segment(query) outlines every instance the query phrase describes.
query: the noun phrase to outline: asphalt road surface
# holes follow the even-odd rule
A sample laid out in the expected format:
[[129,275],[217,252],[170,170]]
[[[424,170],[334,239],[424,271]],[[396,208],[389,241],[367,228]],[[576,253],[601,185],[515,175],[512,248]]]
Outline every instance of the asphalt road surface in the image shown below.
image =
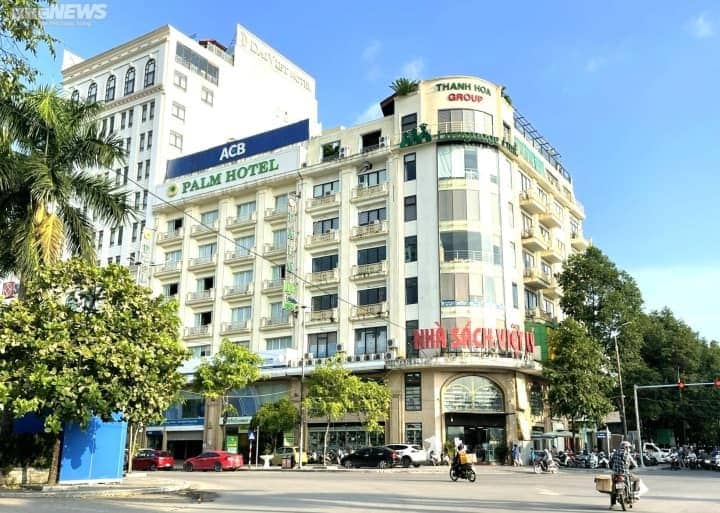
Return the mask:
[[[561,512],[565,513],[607,511],[609,506],[609,496],[595,491],[592,471],[570,470],[554,475],[534,475],[526,469],[478,468],[478,479],[474,484],[466,481],[450,482],[446,467],[409,472],[401,470],[321,472],[269,471],[222,473],[171,473],[162,477],[192,481],[193,489],[190,493],[106,498],[96,497],[77,499],[62,498],[0,499],[0,513],[84,513],[97,512],[120,513],[140,512],[223,513],[246,512],[340,512],[429,513],[448,512],[461,513],[494,512]],[[639,513],[720,513],[720,473],[707,471],[682,471],[654,470],[641,474],[650,491],[632,509]]]

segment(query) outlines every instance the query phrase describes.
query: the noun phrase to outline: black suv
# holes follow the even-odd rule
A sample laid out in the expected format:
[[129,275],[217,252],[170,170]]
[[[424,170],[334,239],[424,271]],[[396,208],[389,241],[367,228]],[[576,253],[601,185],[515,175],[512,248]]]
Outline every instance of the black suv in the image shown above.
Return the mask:
[[346,468],[373,467],[381,468],[392,467],[400,460],[396,452],[385,447],[365,447],[356,450],[350,454],[342,458],[340,464]]

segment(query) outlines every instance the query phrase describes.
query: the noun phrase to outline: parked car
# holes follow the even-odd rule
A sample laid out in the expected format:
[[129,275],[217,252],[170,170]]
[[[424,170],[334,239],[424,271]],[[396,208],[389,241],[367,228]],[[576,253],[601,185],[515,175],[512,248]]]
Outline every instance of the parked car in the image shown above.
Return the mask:
[[174,459],[170,452],[151,449],[141,449],[138,453],[132,460],[132,466],[133,470],[147,470],[154,471],[160,469],[172,470],[174,467]]
[[427,463],[428,458],[426,450],[419,446],[405,443],[397,443],[395,444],[387,444],[386,447],[397,453],[400,459],[400,464],[407,469],[411,464],[416,467]]
[[236,470],[244,464],[242,455],[230,453],[226,451],[212,451],[201,453],[200,455],[187,459],[183,465],[183,470],[190,472],[197,470],[213,470],[217,472],[225,470]]
[[396,452],[386,447],[365,447],[356,450],[348,455],[344,456],[339,463],[346,468],[373,467],[382,468],[391,467],[399,462],[399,457]]
[[[271,465],[281,465],[283,458],[292,457],[293,465],[298,463],[299,447],[294,447],[284,446],[276,449],[271,460]],[[304,464],[308,463],[308,457],[307,453],[303,453],[302,459],[302,463]]]
[[713,470],[720,470],[720,451],[716,450],[712,450],[710,454],[704,457],[702,463],[702,467],[706,469]]

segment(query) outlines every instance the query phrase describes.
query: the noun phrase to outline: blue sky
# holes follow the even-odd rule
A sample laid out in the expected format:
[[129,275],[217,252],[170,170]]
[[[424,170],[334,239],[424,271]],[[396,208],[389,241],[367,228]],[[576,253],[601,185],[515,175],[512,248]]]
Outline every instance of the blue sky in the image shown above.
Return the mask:
[[427,78],[451,74],[476,75],[507,86],[515,105],[563,155],[563,162],[574,178],[575,188],[586,209],[585,235],[639,281],[648,309],[666,305],[708,339],[720,339],[714,300],[720,284],[720,143],[720,102],[716,100],[720,78],[720,4],[710,1],[648,1],[444,2],[417,0],[409,2],[292,2],[288,1],[242,2],[227,0],[188,2],[122,0],[107,2],[107,17],[88,26],[48,27],[60,41],[57,62],[44,55],[38,60],[45,82],[60,82],[60,55],[64,46],[85,58],[168,23],[186,33],[230,43],[236,21],[249,29],[315,77],[322,126],[352,125],[377,114],[377,102],[389,94],[388,84],[400,76]]

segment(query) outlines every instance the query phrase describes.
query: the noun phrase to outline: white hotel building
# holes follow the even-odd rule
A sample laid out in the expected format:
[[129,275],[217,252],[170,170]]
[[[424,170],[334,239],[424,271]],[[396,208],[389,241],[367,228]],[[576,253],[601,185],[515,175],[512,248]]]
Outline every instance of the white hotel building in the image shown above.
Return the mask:
[[[254,155],[248,138],[245,157],[204,167],[190,165],[203,155],[192,156],[170,163],[185,170],[157,187],[157,194],[170,203],[156,202],[153,208],[156,234],[153,260],[167,264],[153,268],[152,285],[158,293],[178,297],[184,329],[181,336],[194,355],[185,372],[216,350],[223,338],[245,345],[264,356],[266,380],[233,395],[240,416],[228,419],[228,434],[239,433],[241,448],[246,446],[247,423],[260,403],[284,396],[299,401],[299,376],[338,352],[355,372],[384,376],[392,391],[391,411],[381,436],[368,437],[355,417],[332,425],[330,445],[349,449],[369,443],[407,441],[418,442],[435,434],[444,440],[459,437],[482,458],[492,460],[496,446],[519,441],[528,446],[534,433],[552,429],[543,398],[542,360],[546,355],[546,325],[557,321],[561,294],[555,276],[567,256],[588,246],[582,232],[583,210],[556,152],[514,108],[499,86],[475,77],[451,76],[421,81],[417,91],[404,96],[393,95],[381,102],[384,118],[357,126],[327,130],[309,140]],[[168,416],[167,424],[148,429],[149,443],[170,447],[181,458],[206,447],[221,446],[218,408],[191,397]],[[317,449],[325,422],[307,418],[306,447]],[[282,308],[288,296],[285,282],[294,282],[292,295],[300,307],[294,316]]]
[[[99,263],[141,263],[140,244],[144,227],[153,227],[150,191],[165,179],[167,160],[203,149],[223,141],[231,140],[293,122],[310,119],[310,131],[318,132],[314,79],[243,27],[237,24],[233,48],[228,49],[213,39],[197,41],[170,26],[165,26],[85,60],[65,50],[63,58],[63,87],[68,95],[81,101],[103,101],[104,107],[101,122],[103,131],[114,134],[125,143],[128,159],[111,170],[89,170],[105,174],[127,193],[129,201],[140,215],[124,226],[96,225],[96,240]],[[147,275],[145,271],[140,277],[145,281]]]

